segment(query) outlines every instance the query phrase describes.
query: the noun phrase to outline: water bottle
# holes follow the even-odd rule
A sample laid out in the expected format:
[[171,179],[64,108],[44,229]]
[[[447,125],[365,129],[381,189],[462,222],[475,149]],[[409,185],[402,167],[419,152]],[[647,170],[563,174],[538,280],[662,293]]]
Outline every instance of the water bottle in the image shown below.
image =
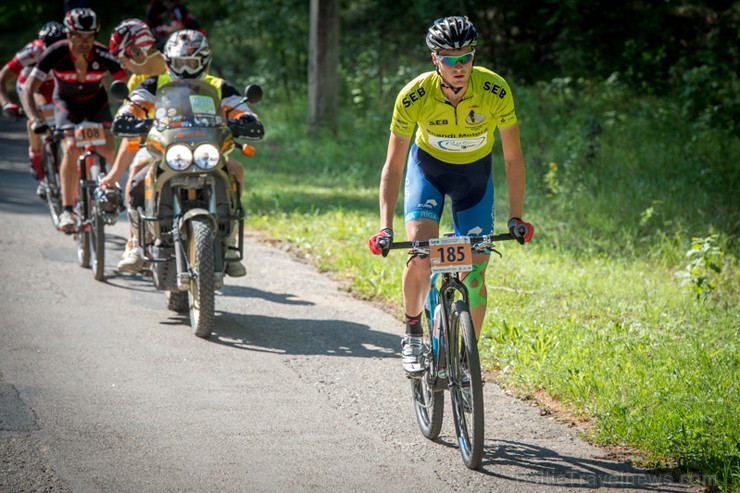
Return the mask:
[[439,336],[439,332],[441,324],[441,319],[442,315],[441,310],[441,304],[437,304],[434,311],[433,324],[433,338],[436,340]]
[[100,173],[100,168],[98,164],[97,163],[92,165],[91,165],[89,169],[89,176],[86,178],[89,180],[97,180],[98,176]]

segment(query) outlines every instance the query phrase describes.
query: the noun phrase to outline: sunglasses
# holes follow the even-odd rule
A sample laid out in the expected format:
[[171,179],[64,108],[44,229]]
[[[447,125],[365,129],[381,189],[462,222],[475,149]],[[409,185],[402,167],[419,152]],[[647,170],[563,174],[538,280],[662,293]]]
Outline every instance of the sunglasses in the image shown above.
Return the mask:
[[475,54],[475,50],[462,55],[448,56],[441,56],[435,54],[435,58],[445,65],[450,67],[454,67],[458,62],[462,63],[464,65],[469,63],[473,58]]

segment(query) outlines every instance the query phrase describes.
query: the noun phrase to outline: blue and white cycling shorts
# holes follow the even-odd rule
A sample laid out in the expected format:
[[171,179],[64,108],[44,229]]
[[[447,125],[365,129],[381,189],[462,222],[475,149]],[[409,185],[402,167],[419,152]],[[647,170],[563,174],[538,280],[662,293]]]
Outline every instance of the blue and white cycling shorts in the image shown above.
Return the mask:
[[412,144],[407,163],[404,208],[405,222],[423,219],[431,219],[439,224],[444,206],[445,196],[450,196],[455,235],[486,235],[492,233],[494,224],[494,201],[493,182],[491,173],[492,165],[492,158],[491,154],[477,161],[467,164],[448,164],[433,157],[423,150]]

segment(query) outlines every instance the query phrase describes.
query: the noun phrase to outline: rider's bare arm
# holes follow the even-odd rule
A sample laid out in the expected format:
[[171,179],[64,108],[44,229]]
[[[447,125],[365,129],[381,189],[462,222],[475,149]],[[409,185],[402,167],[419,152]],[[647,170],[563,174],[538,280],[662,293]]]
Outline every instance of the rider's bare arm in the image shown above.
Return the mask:
[[519,124],[506,128],[499,128],[505,165],[508,192],[510,208],[509,213],[509,218],[515,217],[519,218],[523,217],[523,207],[525,188],[525,165],[520,140]]
[[3,106],[12,103],[8,94],[6,86],[13,80],[14,80],[17,75],[10,68],[7,64],[0,70],[0,105]]
[[401,136],[391,133],[388,146],[386,160],[382,171],[380,185],[380,206],[381,220],[380,229],[388,228],[393,229],[393,221],[403,176],[407,155],[411,142],[410,138]]
[[35,69],[24,85],[21,97],[21,101],[25,112],[29,120],[33,121],[41,119],[35,100],[34,95],[39,89],[45,78],[39,78],[35,76],[36,72]]

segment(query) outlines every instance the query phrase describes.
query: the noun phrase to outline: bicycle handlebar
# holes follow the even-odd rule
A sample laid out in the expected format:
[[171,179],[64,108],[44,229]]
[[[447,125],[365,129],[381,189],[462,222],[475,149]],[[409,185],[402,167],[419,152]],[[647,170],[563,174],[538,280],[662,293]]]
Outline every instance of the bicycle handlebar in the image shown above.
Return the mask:
[[[489,245],[497,241],[502,241],[515,240],[516,238],[510,233],[503,233],[505,234],[489,235],[465,235],[469,238],[474,250],[476,249],[477,244],[485,244]],[[391,243],[389,249],[394,249],[419,248],[428,247],[430,244],[429,240],[424,241],[415,241],[395,242]],[[382,242],[388,241],[381,237],[378,241],[379,246],[382,248]]]

